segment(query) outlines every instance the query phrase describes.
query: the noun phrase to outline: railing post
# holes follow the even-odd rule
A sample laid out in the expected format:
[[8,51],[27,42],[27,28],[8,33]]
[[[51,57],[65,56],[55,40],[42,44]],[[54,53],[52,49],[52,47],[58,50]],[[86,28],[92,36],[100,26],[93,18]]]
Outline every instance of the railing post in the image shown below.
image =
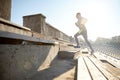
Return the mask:
[[11,19],[11,0],[0,0],[0,17],[4,19],[9,20]]
[[24,16],[23,19],[23,26],[30,28],[31,30],[39,33],[45,34],[45,25],[46,27],[45,18],[47,18],[43,15],[41,14],[34,14],[36,15],[32,15]]

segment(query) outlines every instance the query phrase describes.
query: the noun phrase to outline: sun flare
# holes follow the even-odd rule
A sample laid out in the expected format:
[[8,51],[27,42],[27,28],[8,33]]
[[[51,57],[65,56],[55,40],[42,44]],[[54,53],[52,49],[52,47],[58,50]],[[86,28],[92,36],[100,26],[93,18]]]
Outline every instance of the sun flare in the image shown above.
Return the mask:
[[98,4],[100,3],[92,3],[90,4],[84,8],[86,11],[82,13],[84,17],[86,17],[88,19],[88,23],[87,21],[86,26],[88,30],[88,34],[89,38],[92,38],[90,39],[94,40],[98,37],[109,37],[109,34],[107,33],[105,32],[108,31],[109,28],[110,30],[109,26],[110,24],[108,23],[112,21],[110,20],[108,15],[110,15],[106,13],[108,13],[106,10],[106,6],[102,5],[102,6]]

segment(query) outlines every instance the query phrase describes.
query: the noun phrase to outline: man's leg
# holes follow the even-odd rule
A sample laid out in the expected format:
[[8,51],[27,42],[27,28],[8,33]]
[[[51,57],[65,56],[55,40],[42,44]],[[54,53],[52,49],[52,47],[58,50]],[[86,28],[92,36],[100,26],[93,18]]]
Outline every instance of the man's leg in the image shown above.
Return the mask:
[[91,53],[95,52],[94,51],[89,41],[88,40],[87,33],[86,31],[83,35],[83,36],[85,40],[85,41],[90,48],[91,49]]
[[79,42],[77,37],[81,34],[78,32],[73,36],[75,37],[75,41],[76,41],[78,47],[80,47]]

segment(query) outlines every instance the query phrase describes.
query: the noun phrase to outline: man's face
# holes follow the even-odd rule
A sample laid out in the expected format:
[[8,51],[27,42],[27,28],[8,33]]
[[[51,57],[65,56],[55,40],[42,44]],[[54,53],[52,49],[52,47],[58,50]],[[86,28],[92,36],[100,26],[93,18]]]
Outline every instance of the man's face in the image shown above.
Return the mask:
[[78,12],[76,16],[77,19],[81,17],[81,16]]

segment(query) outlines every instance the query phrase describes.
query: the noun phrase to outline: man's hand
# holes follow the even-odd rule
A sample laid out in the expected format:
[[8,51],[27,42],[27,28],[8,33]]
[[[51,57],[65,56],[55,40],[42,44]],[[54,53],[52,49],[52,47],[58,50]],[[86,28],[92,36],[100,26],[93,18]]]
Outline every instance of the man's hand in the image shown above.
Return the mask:
[[80,26],[76,23],[74,24],[78,27]]

